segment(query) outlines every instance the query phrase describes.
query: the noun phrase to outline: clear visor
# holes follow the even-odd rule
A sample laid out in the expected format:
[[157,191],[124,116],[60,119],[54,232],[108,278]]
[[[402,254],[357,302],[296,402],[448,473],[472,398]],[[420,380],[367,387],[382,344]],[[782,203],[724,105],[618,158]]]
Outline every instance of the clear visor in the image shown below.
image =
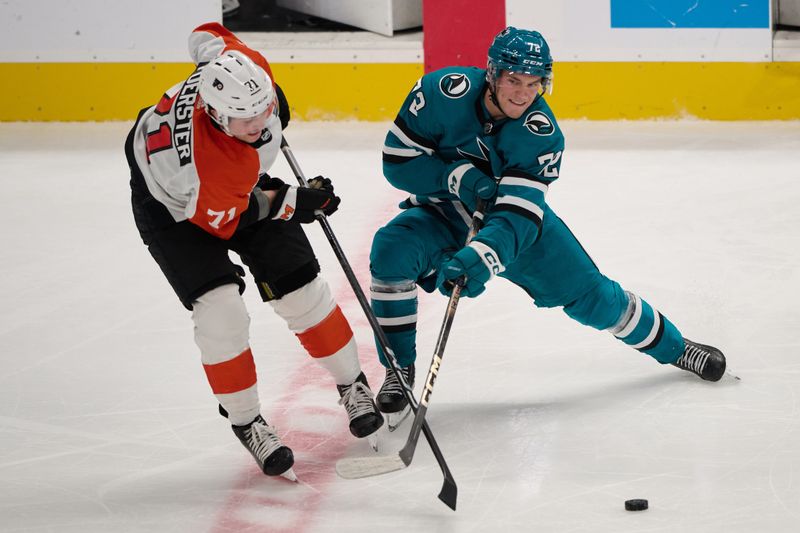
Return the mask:
[[227,115],[231,118],[251,118],[259,115],[268,110],[273,113],[278,99],[274,97],[274,93],[268,93],[265,97],[246,109],[229,109]]
[[270,102],[264,107],[259,106],[258,111],[245,114],[243,112],[240,116],[232,114],[223,114],[214,109],[214,113],[209,113],[210,117],[218,124],[219,124],[223,131],[229,135],[231,135],[230,126],[230,119],[244,120],[246,121],[254,118],[266,112],[267,117],[276,113],[277,102],[277,98],[272,98]]
[[[545,93],[552,94],[552,73],[548,76],[541,76],[537,73],[529,72],[522,69],[519,70],[505,69],[499,72],[495,79],[495,84],[497,87],[518,88],[527,88],[538,93]],[[507,72],[510,74],[522,75],[513,77],[503,76],[501,72]],[[538,79],[533,80],[528,76],[534,76]]]

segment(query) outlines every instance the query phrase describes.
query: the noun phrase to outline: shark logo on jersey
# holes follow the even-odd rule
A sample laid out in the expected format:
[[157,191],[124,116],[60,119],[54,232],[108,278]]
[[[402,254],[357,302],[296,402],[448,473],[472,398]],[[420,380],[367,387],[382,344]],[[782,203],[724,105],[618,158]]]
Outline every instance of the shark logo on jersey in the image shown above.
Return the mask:
[[447,74],[440,79],[439,86],[442,93],[448,98],[455,99],[462,97],[470,90],[470,82],[465,74],[457,73],[452,74]]
[[457,153],[469,161],[482,172],[488,176],[493,176],[490,160],[490,150],[488,147],[480,138],[476,137],[479,154],[477,155],[457,147]]
[[550,136],[555,130],[552,120],[544,113],[540,111],[534,111],[527,116],[524,123],[525,127],[533,134],[541,136]]

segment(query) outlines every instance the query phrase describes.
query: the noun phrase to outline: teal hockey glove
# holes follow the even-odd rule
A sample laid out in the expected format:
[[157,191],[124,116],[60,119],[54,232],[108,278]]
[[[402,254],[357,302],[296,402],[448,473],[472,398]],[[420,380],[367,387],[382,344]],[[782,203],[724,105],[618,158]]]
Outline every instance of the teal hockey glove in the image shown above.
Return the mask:
[[457,195],[462,202],[466,205],[470,212],[474,212],[476,204],[477,198],[481,198],[487,200],[493,198],[496,193],[497,185],[496,180],[492,177],[487,176],[468,161],[464,160],[450,165],[446,178],[445,188],[451,193]]
[[467,278],[461,291],[461,296],[476,297],[485,291],[485,284],[491,277],[491,273],[475,249],[469,246],[465,246],[450,259],[441,265],[436,284],[440,292],[447,296],[451,294],[457,280],[463,277]]

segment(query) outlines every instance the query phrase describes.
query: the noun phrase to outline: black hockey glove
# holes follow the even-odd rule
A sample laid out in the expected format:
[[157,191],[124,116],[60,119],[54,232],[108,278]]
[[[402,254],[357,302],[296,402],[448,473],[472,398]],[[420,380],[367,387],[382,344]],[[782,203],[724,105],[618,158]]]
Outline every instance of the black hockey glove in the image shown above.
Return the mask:
[[327,191],[333,194],[334,190],[333,184],[330,179],[322,176],[316,176],[307,182],[307,187],[314,189]]
[[257,183],[257,187],[264,191],[277,190],[286,185],[281,179],[274,177],[269,176],[269,175],[265,173],[260,175]]
[[[300,223],[310,223],[316,220],[316,214],[319,210],[327,216],[331,215],[337,210],[341,200],[333,191],[333,186],[330,180],[321,176],[317,176],[308,182],[308,187],[295,187],[284,184],[276,189],[271,189],[277,191],[268,216],[274,220],[293,220]],[[281,181],[273,177],[270,181],[274,180]]]

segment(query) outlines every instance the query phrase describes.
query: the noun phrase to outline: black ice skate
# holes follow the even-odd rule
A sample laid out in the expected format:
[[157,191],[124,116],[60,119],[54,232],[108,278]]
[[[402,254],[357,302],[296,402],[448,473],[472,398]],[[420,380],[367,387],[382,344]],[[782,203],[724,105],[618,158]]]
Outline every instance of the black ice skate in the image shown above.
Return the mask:
[[684,370],[692,372],[704,380],[715,382],[720,380],[725,373],[726,367],[726,360],[721,351],[716,348],[684,339],[685,345],[684,351],[681,356],[673,365]]
[[373,402],[373,394],[368,385],[366,378],[363,371],[351,385],[337,385],[340,397],[339,404],[344,406],[350,419],[349,426],[350,432],[357,438],[367,438],[373,449],[377,451],[377,431],[384,423],[383,417]]
[[282,476],[292,481],[298,481],[292,469],[294,461],[292,450],[282,444],[276,432],[274,427],[268,425],[260,414],[253,422],[244,426],[232,426],[233,431],[245,447],[249,450],[265,475],[272,476]]
[[[386,369],[386,378],[377,396],[377,401],[378,407],[386,416],[389,431],[394,431],[410,413],[410,406],[403,392],[403,387],[391,368]],[[413,363],[411,365],[400,370],[409,386],[413,389],[415,377],[415,367]]]

